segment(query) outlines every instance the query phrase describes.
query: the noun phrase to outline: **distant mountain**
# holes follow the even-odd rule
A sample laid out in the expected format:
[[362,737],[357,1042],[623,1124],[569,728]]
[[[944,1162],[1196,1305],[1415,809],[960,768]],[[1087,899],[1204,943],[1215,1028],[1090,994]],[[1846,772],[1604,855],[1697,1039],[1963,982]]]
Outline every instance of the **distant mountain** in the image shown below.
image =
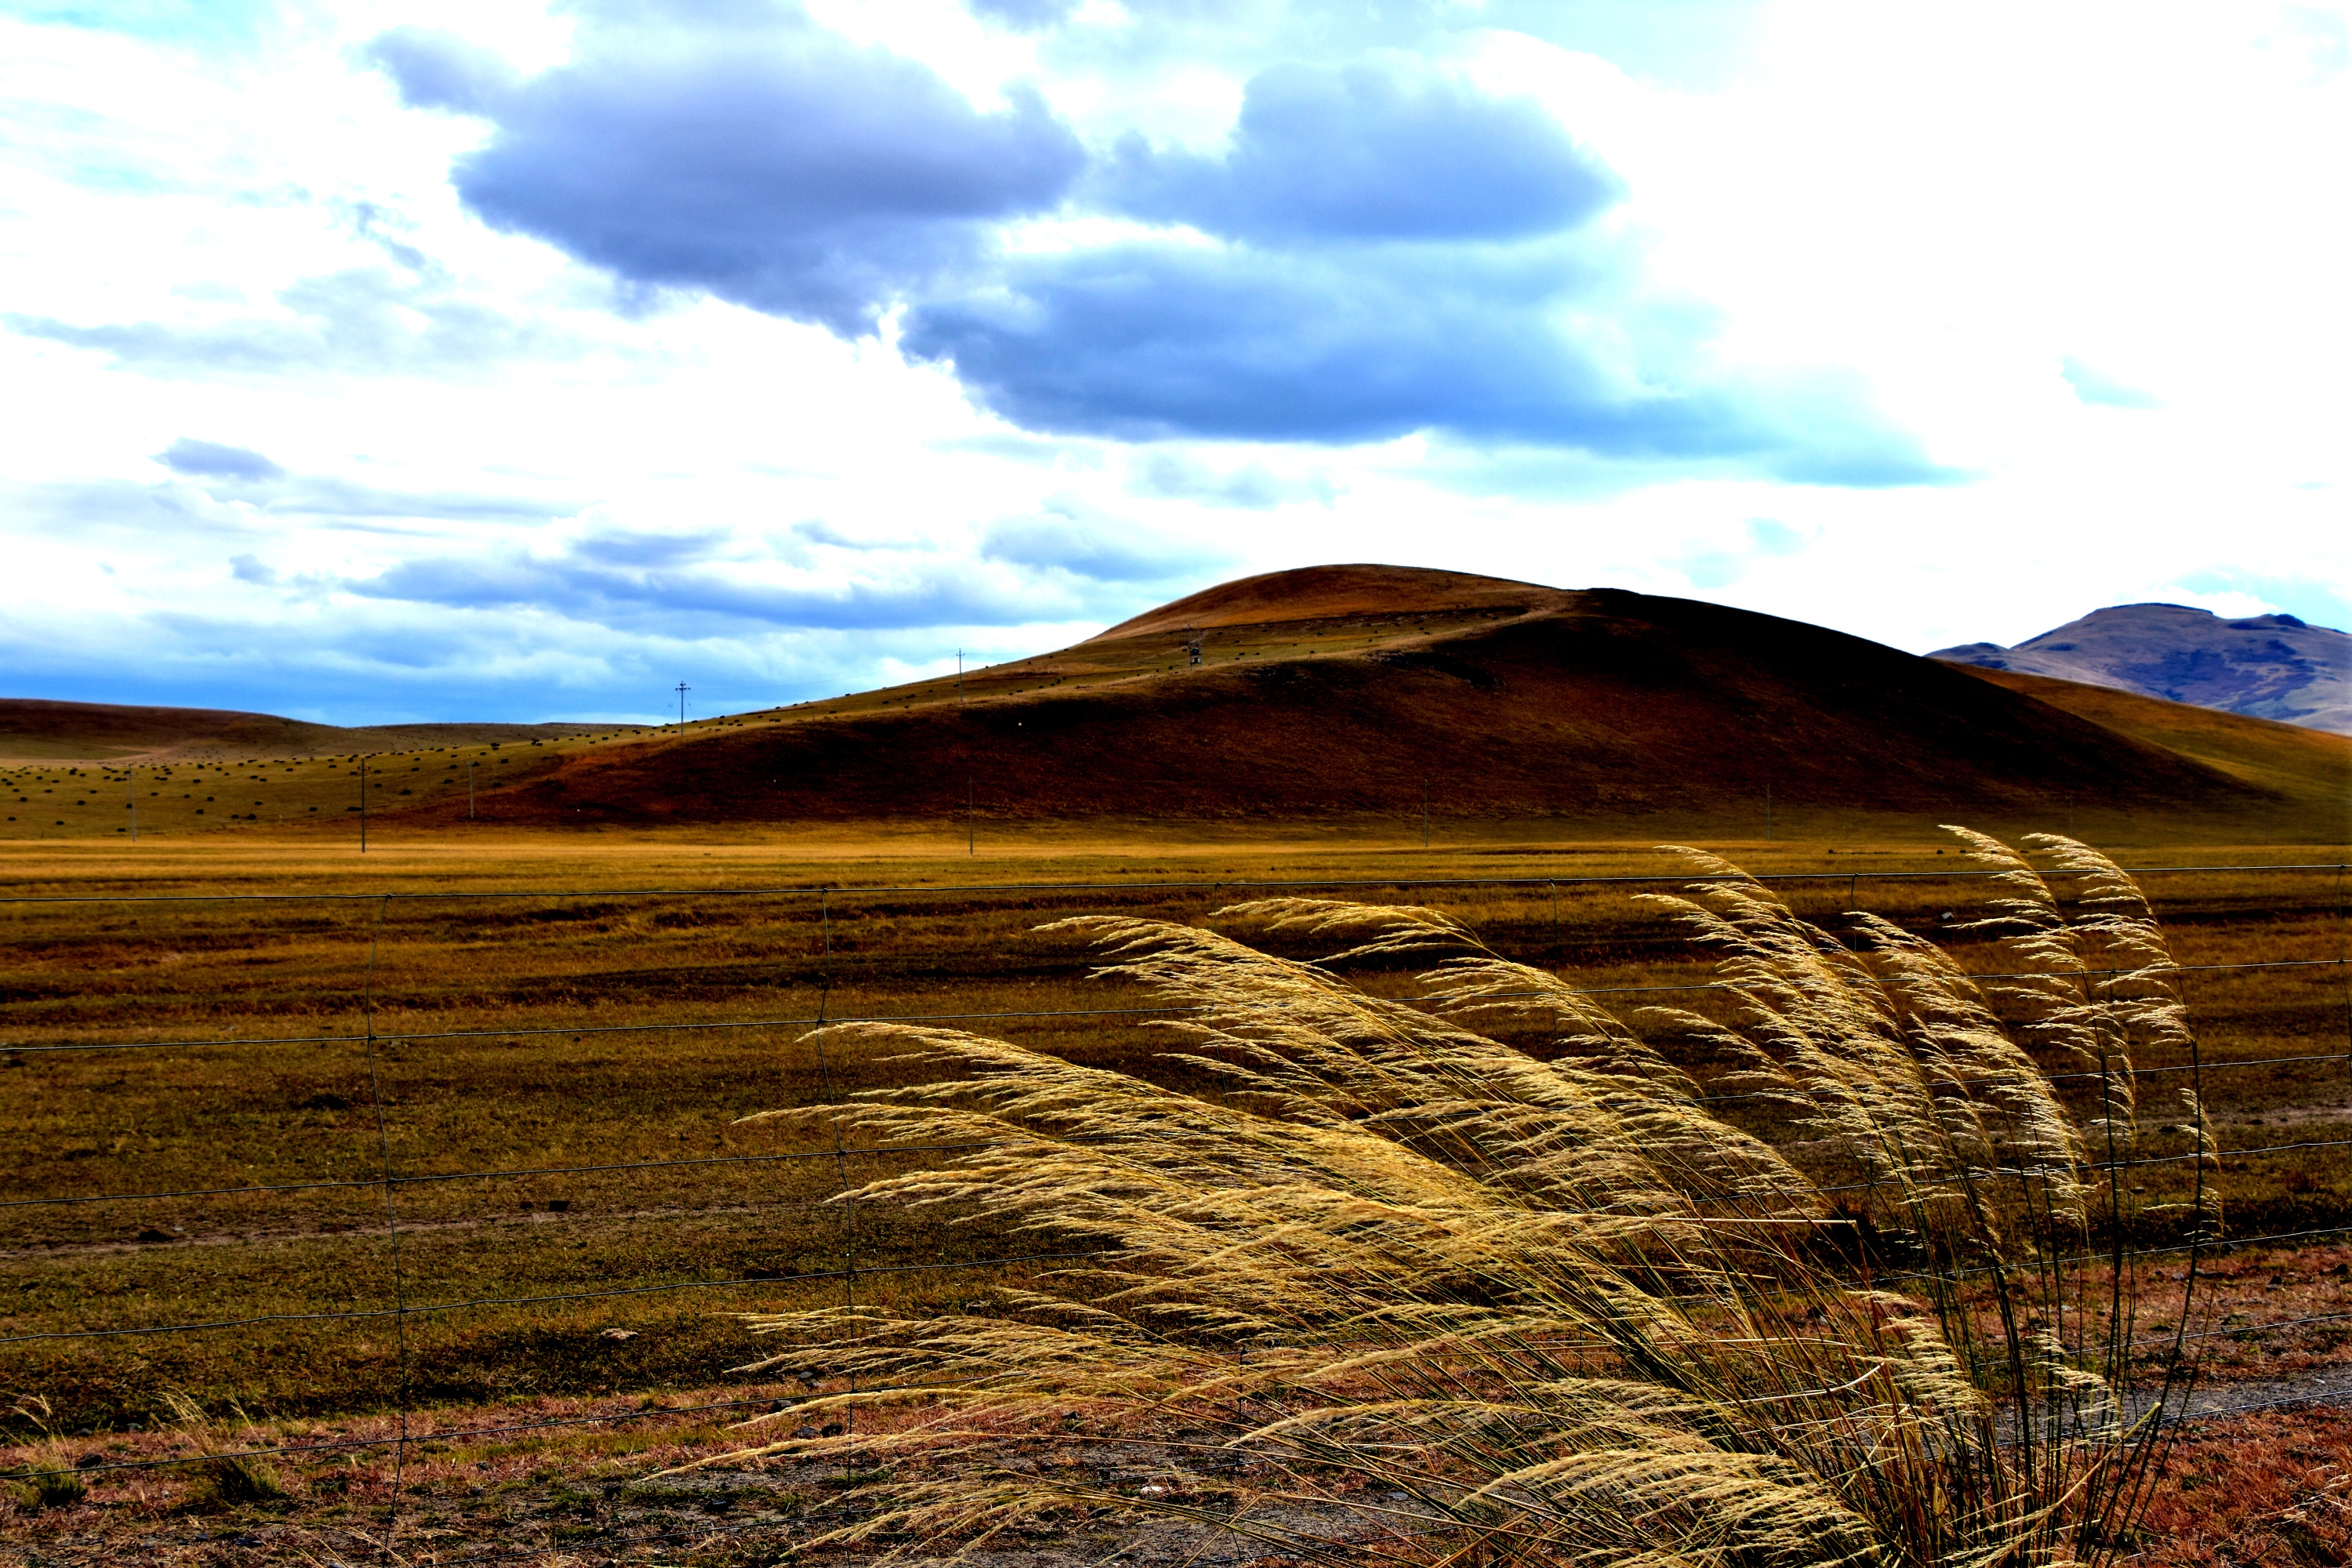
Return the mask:
[[2200,608],[2153,603],[2104,608],[2010,648],[1982,642],[1941,649],[1929,656],[1948,662],[2040,675],[2342,733],[2352,733],[2352,636],[2281,614],[2226,620]]

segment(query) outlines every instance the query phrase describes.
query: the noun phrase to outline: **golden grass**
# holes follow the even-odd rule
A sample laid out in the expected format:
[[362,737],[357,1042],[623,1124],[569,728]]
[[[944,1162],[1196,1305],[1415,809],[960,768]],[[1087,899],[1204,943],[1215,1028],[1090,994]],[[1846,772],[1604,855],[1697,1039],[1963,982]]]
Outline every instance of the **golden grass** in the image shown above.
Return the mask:
[[[1091,1260],[946,1316],[859,1305],[756,1316],[751,1325],[791,1347],[742,1370],[814,1365],[851,1386],[803,1409],[898,1411],[885,1432],[770,1443],[750,1457],[849,1450],[882,1465],[1104,1426],[1160,1438],[1178,1473],[1160,1504],[1286,1552],[1326,1561],[1985,1563],[2105,1559],[2137,1510],[2179,1359],[2136,1401],[2137,1269],[2121,1247],[2130,1197],[2121,1163],[2168,1137],[2205,1148],[2202,1110],[2186,1089],[2167,1118],[2141,1114],[2131,1055],[2191,1045],[2172,959],[2138,888],[2103,857],[2068,839],[2039,841],[2042,866],[2088,879],[2068,908],[2031,864],[1989,838],[1962,837],[2000,876],[1979,921],[2008,966],[2009,1022],[1943,949],[1878,916],[1855,916],[1843,942],[1716,857],[1687,853],[1688,894],[1644,896],[1716,953],[1727,1017],[1681,1010],[1667,1024],[1712,1032],[1740,1085],[1778,1096],[1815,1145],[1776,1149],[1729,1124],[1622,1018],[1433,909],[1285,899],[1228,907],[1218,921],[1339,947],[1309,963],[1196,926],[1110,915],[1059,922],[1107,953],[1104,973],[1191,1011],[1159,1025],[1190,1042],[1180,1059],[1223,1081],[1213,1099],[947,1027],[845,1023],[816,1040],[901,1052],[914,1084],[772,1115],[823,1141],[970,1149],[841,1196],[845,1214],[945,1207]],[[1094,1494],[1004,1473],[942,1479],[932,1473],[868,1488],[872,1513],[828,1537],[986,1541]],[[1348,984],[1337,965],[1435,955],[1419,1007]],[[2072,1110],[2021,1043],[2029,1038],[2095,1072],[2091,1117]],[[1465,1026],[1491,1012],[1550,1022],[1549,1061]],[[1177,1502],[1204,1464],[1230,1472],[1215,1506]],[[2088,1294],[2097,1234],[2112,1237],[2095,1303]],[[2219,1216],[2199,1192],[2189,1223],[2210,1234]]]

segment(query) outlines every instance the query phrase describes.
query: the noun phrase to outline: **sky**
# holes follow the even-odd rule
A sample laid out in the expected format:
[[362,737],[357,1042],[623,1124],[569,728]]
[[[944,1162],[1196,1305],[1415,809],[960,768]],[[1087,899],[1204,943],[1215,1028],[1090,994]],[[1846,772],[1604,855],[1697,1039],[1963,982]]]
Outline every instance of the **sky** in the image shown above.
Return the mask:
[[1822,624],[1909,650],[2024,639],[2104,605],[2158,600],[2352,626],[2352,29],[2346,5],[1800,3],[1743,0],[0,0],[0,695],[251,709],[325,721],[653,720],[763,708],[1044,651],[1218,580],[1330,561],[1377,561],[1705,599]]

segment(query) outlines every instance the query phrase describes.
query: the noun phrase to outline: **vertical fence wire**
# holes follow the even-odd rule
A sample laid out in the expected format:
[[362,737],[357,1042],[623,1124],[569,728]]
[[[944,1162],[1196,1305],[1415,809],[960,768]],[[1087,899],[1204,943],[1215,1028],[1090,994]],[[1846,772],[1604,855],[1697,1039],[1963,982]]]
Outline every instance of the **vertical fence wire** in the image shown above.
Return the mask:
[[380,898],[372,924],[362,996],[362,1029],[374,1122],[378,1137],[380,1174],[384,1202],[392,1276],[394,1331],[399,1363],[398,1405],[398,1437],[395,1444],[393,1484],[386,1517],[383,1551],[387,1557],[394,1557],[394,1538],[396,1529],[410,1429],[412,1393],[410,1349],[405,1327],[406,1303],[401,1256],[396,1193],[381,1082],[373,1005],[373,978],[389,897]]

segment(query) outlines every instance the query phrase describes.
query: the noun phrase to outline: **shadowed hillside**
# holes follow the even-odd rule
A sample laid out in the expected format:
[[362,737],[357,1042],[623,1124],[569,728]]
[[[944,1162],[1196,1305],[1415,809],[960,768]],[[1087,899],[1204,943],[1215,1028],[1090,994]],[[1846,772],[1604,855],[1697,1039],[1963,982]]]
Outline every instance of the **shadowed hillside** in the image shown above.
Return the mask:
[[[500,819],[559,825],[955,819],[971,801],[989,819],[1335,820],[1435,816],[1639,826],[1644,822],[1760,828],[1768,786],[1783,814],[1835,812],[1949,820],[2053,820],[2064,809],[2211,825],[2313,809],[2301,788],[2246,776],[1949,666],[1811,626],[1704,604],[1610,590],[1574,592],[1445,574],[1339,566],[1253,579],[1197,595],[1048,656],[950,679],[690,727],[682,734],[572,753],[501,793]],[[1204,664],[1190,667],[1185,627],[1200,628]]]
[[2336,826],[2320,837],[2339,843],[2352,831],[2352,740],[2293,722],[2269,720],[2144,696],[2109,687],[2060,679],[2018,671],[1965,667],[1975,677],[2038,700],[2120,732],[2174,751],[2273,794],[2287,811],[2299,802],[2325,823],[2332,805]]

